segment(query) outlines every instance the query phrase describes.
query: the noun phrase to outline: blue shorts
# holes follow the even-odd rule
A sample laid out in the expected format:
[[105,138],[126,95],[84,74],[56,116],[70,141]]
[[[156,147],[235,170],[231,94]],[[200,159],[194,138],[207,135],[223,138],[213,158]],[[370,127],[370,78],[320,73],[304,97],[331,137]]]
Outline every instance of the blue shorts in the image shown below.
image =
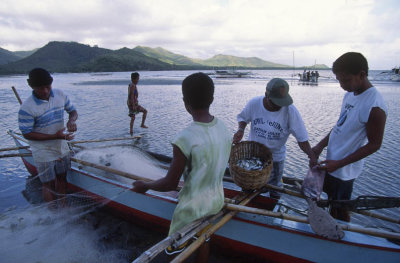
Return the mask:
[[[283,187],[282,180],[284,165],[284,161],[280,161],[276,162],[273,162],[273,166],[272,168],[270,177],[268,183],[269,184],[279,187]],[[269,190],[270,194],[270,197],[274,198],[279,199],[281,195],[279,192],[273,190]]]
[[57,160],[52,161],[48,162],[38,162],[36,163],[40,180],[42,183],[46,183],[55,180],[56,176],[57,175],[66,174],[67,172],[71,167],[70,154],[67,154],[67,155]]
[[331,200],[350,200],[351,198],[353,187],[354,179],[346,181],[344,181],[333,176],[328,173],[326,173],[324,181],[323,190],[328,195],[328,199]]

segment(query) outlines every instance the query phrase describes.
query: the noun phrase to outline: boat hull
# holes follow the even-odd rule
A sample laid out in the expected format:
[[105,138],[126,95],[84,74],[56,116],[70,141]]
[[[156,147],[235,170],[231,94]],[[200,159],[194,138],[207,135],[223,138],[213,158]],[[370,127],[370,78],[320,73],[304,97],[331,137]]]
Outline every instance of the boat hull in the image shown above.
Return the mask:
[[[346,231],[344,239],[340,240],[329,240],[316,235],[308,224],[300,223],[282,219],[246,213],[239,213],[216,232],[211,241],[213,245],[217,246],[231,255],[236,254],[242,258],[246,257],[246,261],[290,262],[400,262],[400,246],[392,243],[383,238],[374,237],[363,234]],[[137,224],[162,232],[167,233],[172,216],[177,203],[176,193],[161,193],[148,191],[145,195],[131,191],[131,185],[123,182],[105,177],[95,173],[73,163],[71,171],[67,175],[69,192],[79,193],[89,197],[115,215]],[[264,208],[275,204],[272,200],[265,196],[258,196],[249,206]],[[34,172],[34,163],[32,157],[22,157],[27,169]],[[239,192],[233,188],[225,187],[225,197],[233,197]],[[17,146],[27,145],[14,137]]]

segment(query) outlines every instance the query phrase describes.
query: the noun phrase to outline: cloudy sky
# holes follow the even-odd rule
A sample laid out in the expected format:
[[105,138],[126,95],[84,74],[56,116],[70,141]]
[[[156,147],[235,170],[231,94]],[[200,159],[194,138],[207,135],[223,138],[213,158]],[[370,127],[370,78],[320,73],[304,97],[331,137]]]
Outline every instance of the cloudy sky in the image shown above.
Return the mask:
[[231,0],[44,0],[0,0],[0,47],[13,51],[28,50],[42,47],[50,41],[73,41],[115,50],[124,47],[133,48],[138,45],[153,47],[162,47],[171,51],[188,57],[206,59],[218,54],[234,55],[244,57],[258,57],[265,60],[294,66],[312,65],[316,63],[331,66],[333,61],[344,52],[355,51],[363,53],[369,61],[370,69],[389,69],[400,64],[400,0]]

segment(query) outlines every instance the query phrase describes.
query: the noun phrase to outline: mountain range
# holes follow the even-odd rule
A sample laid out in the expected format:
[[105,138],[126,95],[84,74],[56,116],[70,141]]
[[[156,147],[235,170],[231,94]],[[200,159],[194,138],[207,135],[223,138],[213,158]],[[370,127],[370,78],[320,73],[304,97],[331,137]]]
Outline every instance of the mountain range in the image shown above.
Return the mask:
[[[154,48],[140,46],[130,49],[126,47],[116,50],[112,50],[83,44],[75,42],[65,42],[53,41],[40,48],[30,51],[20,51],[12,52],[0,47],[0,74],[27,74],[32,68],[39,67],[45,68],[51,72],[65,73],[68,72],[114,72],[148,70],[169,70],[224,69],[228,68],[245,69],[292,69],[292,66],[270,62],[256,57],[240,57],[220,54],[204,60],[191,58],[171,52],[160,47]],[[298,68],[329,69],[326,65],[319,64],[319,65]]]

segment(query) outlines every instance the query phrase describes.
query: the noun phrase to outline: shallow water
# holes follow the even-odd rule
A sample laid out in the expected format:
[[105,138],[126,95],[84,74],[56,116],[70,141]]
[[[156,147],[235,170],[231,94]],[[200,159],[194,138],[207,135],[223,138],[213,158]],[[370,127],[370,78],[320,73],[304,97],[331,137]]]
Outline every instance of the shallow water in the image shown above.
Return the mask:
[[[0,262],[128,262],[139,252],[164,236],[132,226],[121,220],[95,212],[69,216],[61,216],[48,211],[46,207],[29,204],[21,192],[25,189],[28,174],[19,158],[0,158],[0,233]],[[311,144],[314,145],[327,134],[337,120],[344,92],[338,85],[330,71],[320,71],[321,78],[317,86],[304,85],[291,77],[293,70],[266,70],[254,71],[251,78],[235,79],[214,79],[216,87],[214,99],[211,109],[212,114],[224,120],[233,135],[237,127],[236,116],[251,97],[264,95],[266,82],[273,77],[285,78],[291,86],[290,92],[308,130]],[[130,72],[103,74],[54,74],[53,87],[64,90],[78,109],[79,116],[76,140],[123,137],[129,136],[129,119],[126,104],[127,87],[130,77]],[[177,132],[190,123],[191,119],[183,107],[180,82],[193,71],[161,71],[157,72],[141,72],[141,79],[138,85],[139,93],[139,103],[148,110],[147,129],[139,128],[141,114],[135,123],[134,133],[143,137],[136,143],[140,148],[171,156],[172,152],[170,141]],[[400,82],[393,82],[378,72],[370,72],[370,78],[386,100],[389,112],[383,144],[379,152],[367,158],[363,174],[355,182],[353,196],[371,195],[398,196],[400,187],[400,176],[398,172],[400,139],[398,128],[400,121]],[[10,86],[16,87],[22,100],[26,99],[32,91],[26,84],[26,76],[0,77],[0,148],[15,147],[14,142],[6,133],[9,129],[18,131],[17,116],[19,106]],[[299,149],[294,139],[290,137],[287,146],[287,156],[284,175],[302,178],[307,174],[307,158]],[[369,219],[356,214],[352,220],[365,226],[389,228],[400,231],[400,227],[374,219]],[[380,212],[386,215],[398,218],[400,214],[400,209],[385,209]],[[284,197],[285,201],[300,207],[305,203],[294,198]],[[54,233],[73,246],[67,249],[64,244],[53,239]],[[212,262],[222,262],[229,259],[213,254]],[[47,245],[52,248],[53,254],[46,251]]]

